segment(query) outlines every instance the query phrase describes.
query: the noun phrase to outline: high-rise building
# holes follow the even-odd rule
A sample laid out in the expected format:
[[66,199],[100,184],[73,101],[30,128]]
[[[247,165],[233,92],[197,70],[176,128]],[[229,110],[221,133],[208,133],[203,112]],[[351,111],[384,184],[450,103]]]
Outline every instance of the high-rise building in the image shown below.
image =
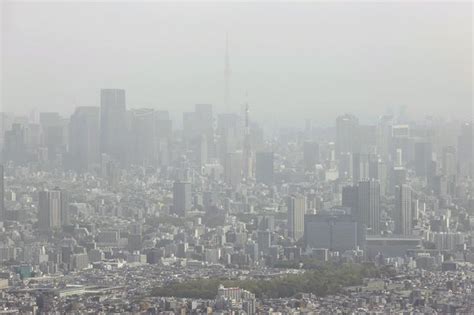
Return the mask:
[[173,212],[180,217],[185,217],[187,212],[191,210],[192,201],[191,184],[188,182],[175,182],[173,188]]
[[[208,151],[204,153],[202,150],[201,154],[207,157],[212,158],[216,156],[215,148],[214,135],[214,124],[213,109],[211,104],[195,104],[195,110],[197,118],[198,129],[200,133],[202,139],[201,143],[205,143],[205,146],[201,148]],[[200,162],[207,162],[207,159]]]
[[183,115],[183,138],[188,142],[194,140],[194,138],[198,136],[199,135],[198,130],[198,117],[196,113],[197,112],[184,112]]
[[2,165],[0,165],[0,221],[6,220],[5,219],[5,210],[6,212],[5,205],[5,201],[4,203],[5,195],[4,175],[4,166]]
[[28,159],[27,158],[25,140],[25,133],[24,129],[22,125],[18,123],[13,123],[11,129],[5,132],[4,143],[5,141],[3,156],[4,161],[11,161],[17,164],[21,164],[25,163]]
[[70,223],[69,212],[69,199],[68,195],[66,191],[55,188],[54,190],[46,191],[40,191],[39,194],[38,219],[39,229],[43,231],[50,231],[61,227],[61,225],[66,225]]
[[261,151],[256,153],[256,179],[257,183],[263,183],[267,185],[272,185],[274,178],[274,156],[273,152],[267,152]]
[[351,153],[341,153],[339,157],[338,166],[338,174],[339,178],[343,179],[352,178],[354,174],[353,173],[353,154]]
[[444,175],[449,178],[451,178],[457,175],[457,168],[456,153],[456,149],[452,146],[448,146],[443,148],[442,153],[442,160],[441,162],[443,175]]
[[125,90],[121,89],[101,89],[101,104],[100,127],[100,141],[101,153],[105,153],[122,162],[125,162],[126,158],[126,153],[127,143],[126,138],[127,134],[126,109],[126,101]]
[[43,137],[40,124],[38,123],[30,123],[30,122],[24,126],[24,138],[25,148],[28,155],[33,156],[38,152],[38,150],[42,144],[42,137]]
[[47,157],[49,161],[57,160],[59,154],[61,154],[65,152],[67,142],[66,135],[67,134],[66,130],[67,125],[66,120],[61,117],[58,112],[42,112],[39,117],[40,121],[40,124],[43,136],[43,144],[47,151]]
[[245,128],[244,132],[243,153],[243,176],[245,180],[247,180],[254,177],[253,162],[253,153],[251,137],[251,132],[249,114],[250,112],[248,104],[246,104],[245,113]]
[[[69,204],[70,202],[70,195],[68,191],[64,190],[60,190],[61,208],[61,225],[71,225],[70,208]],[[57,187],[56,190],[58,189]]]
[[158,110],[160,111],[156,111],[156,134],[158,143],[157,144],[157,158],[159,166],[164,166],[168,165],[170,158],[170,143],[172,135],[173,128],[172,127],[172,121],[168,111]]
[[376,235],[380,234],[380,183],[376,180],[367,180],[359,182],[358,191],[358,223],[365,226],[367,229],[367,235]]
[[304,217],[306,213],[306,200],[305,196],[301,195],[292,195],[287,198],[287,204],[288,216],[287,220],[288,226],[288,236],[293,240],[297,241],[303,237],[304,233]]
[[60,203],[60,192],[54,191],[53,192],[47,191],[40,191],[39,194],[38,220],[39,229],[43,231],[49,231],[55,228],[59,228],[61,220],[60,215],[61,211],[60,210],[61,201]]
[[227,153],[224,165],[224,178],[226,183],[231,186],[235,188],[239,186],[242,180],[242,152],[230,152],[232,153]]
[[429,175],[432,159],[432,144],[428,142],[416,142],[415,145],[415,172],[417,176],[421,177],[425,177]]
[[387,190],[388,172],[386,163],[378,156],[373,154],[372,154],[370,155],[369,156],[369,179],[375,179],[379,181],[381,194],[383,196],[386,194]]
[[197,127],[199,134],[205,135],[208,141],[211,141],[213,137],[214,122],[213,121],[213,110],[211,104],[195,104],[195,108]]
[[393,115],[383,115],[380,119],[377,125],[376,130],[376,139],[377,153],[381,156],[384,161],[388,161],[390,156],[390,151],[392,144],[392,135]]
[[268,254],[271,244],[271,235],[272,233],[268,230],[261,230],[257,231],[257,239],[258,249],[259,253],[263,253],[264,255]]
[[132,120],[131,127],[131,142],[130,149],[134,151],[130,155],[133,162],[140,165],[154,165],[154,163],[157,159],[158,145],[156,127],[157,127],[156,114],[153,109],[144,108],[131,111],[131,116]]
[[168,111],[160,110],[155,111],[157,127],[156,125],[157,136],[159,139],[163,139],[170,138],[172,134],[172,121],[170,118],[169,112]]
[[395,233],[401,235],[412,235],[412,192],[411,188],[407,185],[402,185],[400,186],[396,186],[395,193],[395,213],[394,217],[395,225]]
[[390,176],[390,182],[389,180],[390,186],[388,190],[389,190],[392,195],[395,191],[395,187],[406,183],[407,181],[407,169],[404,167],[394,167],[391,169]]
[[204,134],[210,141],[213,136],[213,119],[212,104],[195,104],[195,111],[183,113],[183,135],[186,140],[192,140]]
[[354,219],[357,219],[358,213],[357,209],[358,207],[358,186],[344,186],[342,190],[342,206],[346,208],[349,208],[351,214]]
[[99,141],[100,129],[100,109],[97,107],[77,107],[74,113],[71,117],[69,125],[69,157],[71,166],[74,170],[81,172],[90,170],[94,165],[98,165],[100,161],[100,145]]
[[306,171],[311,171],[315,169],[315,165],[320,162],[319,161],[319,145],[317,142],[313,141],[305,141],[303,147],[303,153],[304,167]]
[[207,137],[205,135],[201,135],[197,140],[194,145],[195,147],[195,156],[196,162],[199,167],[202,167],[207,163],[208,159],[209,150]]
[[403,162],[403,150],[401,148],[397,148],[395,152],[395,158],[394,165],[397,167],[402,167],[404,165]]
[[354,115],[347,114],[337,117],[336,122],[336,154],[338,159],[341,153],[349,153],[358,152],[358,147],[357,143],[358,137],[358,130],[359,124],[358,120]]
[[219,159],[222,165],[224,165],[227,154],[237,151],[242,149],[244,136],[244,126],[241,117],[235,114],[231,113],[225,114],[219,114],[217,122],[217,129],[216,131],[219,137],[219,141],[217,150]]
[[472,122],[467,122],[461,125],[461,132],[458,138],[458,157],[460,173],[463,176],[471,175],[469,176],[474,177],[474,161],[473,163],[474,155],[474,130]]
[[356,185],[358,182],[369,179],[369,155],[367,154],[355,153],[353,155],[353,174],[352,179],[353,177],[353,183]]
[[[210,104],[195,104],[195,111],[183,113],[183,137],[187,150],[188,150],[194,153],[194,160],[198,166],[202,166],[208,161],[208,157],[213,157],[217,154],[215,153],[214,132],[214,127],[212,105]],[[234,147],[234,150],[226,151],[227,152],[232,152],[238,148]]]

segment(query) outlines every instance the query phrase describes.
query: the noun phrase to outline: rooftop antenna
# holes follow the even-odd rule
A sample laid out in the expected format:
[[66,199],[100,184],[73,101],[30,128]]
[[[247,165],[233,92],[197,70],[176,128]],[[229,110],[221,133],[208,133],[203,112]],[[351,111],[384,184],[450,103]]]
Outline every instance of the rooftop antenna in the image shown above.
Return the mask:
[[228,33],[226,33],[225,52],[225,68],[224,72],[225,88],[225,92],[224,90],[225,96],[225,101],[226,111],[230,113],[230,74],[231,76],[229,57],[229,46]]

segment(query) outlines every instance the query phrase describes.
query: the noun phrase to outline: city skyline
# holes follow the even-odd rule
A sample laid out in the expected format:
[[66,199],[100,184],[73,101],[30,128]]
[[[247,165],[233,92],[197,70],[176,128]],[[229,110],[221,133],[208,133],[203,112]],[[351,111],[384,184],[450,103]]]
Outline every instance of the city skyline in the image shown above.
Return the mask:
[[474,314],[474,126],[472,102],[472,2],[339,2],[173,2],[69,1],[57,2],[1,0],[0,209],[0,313],[14,314],[281,315],[310,314]]
[[[309,115],[316,124],[325,125],[341,112],[355,113],[364,122],[372,122],[381,114],[391,111],[396,113],[399,106],[405,106],[414,117],[434,116],[461,119],[472,114],[472,56],[471,4],[414,3],[368,4],[316,3],[272,5],[272,13],[262,22],[259,18],[269,4],[256,3],[242,4],[175,4],[153,3],[130,4],[108,3],[31,3],[8,1],[2,3],[3,20],[2,25],[2,111],[14,111],[29,114],[30,110],[43,111],[57,111],[66,116],[77,106],[96,106],[100,104],[96,96],[101,88],[122,88],[128,91],[129,108],[148,107],[169,110],[174,119],[197,103],[213,103],[217,112],[225,112],[226,33],[229,37],[230,93],[231,111],[242,112],[246,101],[250,103],[253,116],[266,125],[296,126]],[[191,13],[194,9],[214,22],[201,22]],[[20,80],[30,82],[29,93],[22,93]],[[302,35],[307,30],[314,32],[314,40]],[[238,19],[239,14],[246,17],[248,24]],[[266,108],[272,108],[272,115],[266,115]],[[81,62],[71,63],[72,58]],[[140,23],[134,23],[140,15]]]

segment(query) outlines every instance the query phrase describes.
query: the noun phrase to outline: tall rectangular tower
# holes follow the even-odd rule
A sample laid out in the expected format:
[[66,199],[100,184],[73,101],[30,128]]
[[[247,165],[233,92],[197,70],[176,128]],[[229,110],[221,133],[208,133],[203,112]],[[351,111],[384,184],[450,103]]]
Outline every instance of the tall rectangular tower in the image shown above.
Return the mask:
[[5,210],[6,212],[4,200],[5,196],[4,174],[4,166],[2,165],[0,165],[0,221],[6,220],[5,219]]
[[411,188],[407,185],[403,184],[395,187],[395,212],[394,216],[395,226],[395,233],[401,235],[412,235],[412,192]]
[[100,109],[97,107],[87,107],[77,107],[69,122],[69,154],[72,168],[79,172],[88,171],[93,165],[98,165],[100,158],[99,148],[100,120]]
[[224,165],[224,179],[227,184],[235,188],[241,184],[242,178],[242,151],[227,153],[225,158]]
[[305,196],[301,195],[292,195],[287,198],[288,220],[288,236],[295,241],[297,241],[303,237],[304,233],[304,220],[306,212],[306,200]]
[[127,145],[126,142],[127,129],[126,118],[126,107],[125,90],[121,89],[102,89],[101,94],[100,139],[101,153],[105,153],[119,160],[123,161],[124,159]]
[[180,217],[185,217],[187,212],[191,210],[191,201],[192,197],[191,192],[191,184],[187,182],[175,182],[173,188],[173,212]]
[[357,141],[358,139],[358,135],[359,121],[354,115],[346,114],[337,117],[336,122],[336,154],[338,159],[342,153],[349,153],[358,152],[358,145]]
[[39,192],[39,196],[38,219],[39,229],[42,231],[50,231],[54,229],[60,228],[63,223],[67,223],[68,219],[68,198],[66,193],[58,189],[47,191],[43,191]]
[[380,235],[380,185],[378,181],[373,179],[359,182],[358,193],[358,223],[366,226],[368,235]]

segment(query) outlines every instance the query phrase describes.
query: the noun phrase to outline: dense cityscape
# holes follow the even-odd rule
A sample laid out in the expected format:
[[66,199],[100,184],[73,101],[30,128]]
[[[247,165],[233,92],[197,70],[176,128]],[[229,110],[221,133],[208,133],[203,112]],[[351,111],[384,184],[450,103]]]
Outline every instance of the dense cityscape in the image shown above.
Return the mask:
[[406,107],[391,115],[383,115],[372,125],[361,124],[355,114],[341,114],[329,128],[316,127],[308,118],[300,128],[278,130],[267,134],[252,117],[251,104],[244,104],[242,113],[215,113],[212,104],[200,104],[182,115],[182,128],[176,128],[167,110],[127,109],[126,92],[122,89],[102,89],[98,97],[100,106],[77,107],[69,118],[54,112],[40,112],[31,118],[2,112],[3,141],[0,195],[2,224],[0,250],[1,314],[121,313],[168,314],[209,314],[412,313],[471,313],[474,309],[473,291],[474,259],[473,243],[474,205],[473,122],[428,118],[420,121],[411,120]]
[[473,1],[394,0],[386,1],[323,0],[297,1],[234,1],[0,0],[0,315],[333,315],[371,315],[474,314],[474,202]]

